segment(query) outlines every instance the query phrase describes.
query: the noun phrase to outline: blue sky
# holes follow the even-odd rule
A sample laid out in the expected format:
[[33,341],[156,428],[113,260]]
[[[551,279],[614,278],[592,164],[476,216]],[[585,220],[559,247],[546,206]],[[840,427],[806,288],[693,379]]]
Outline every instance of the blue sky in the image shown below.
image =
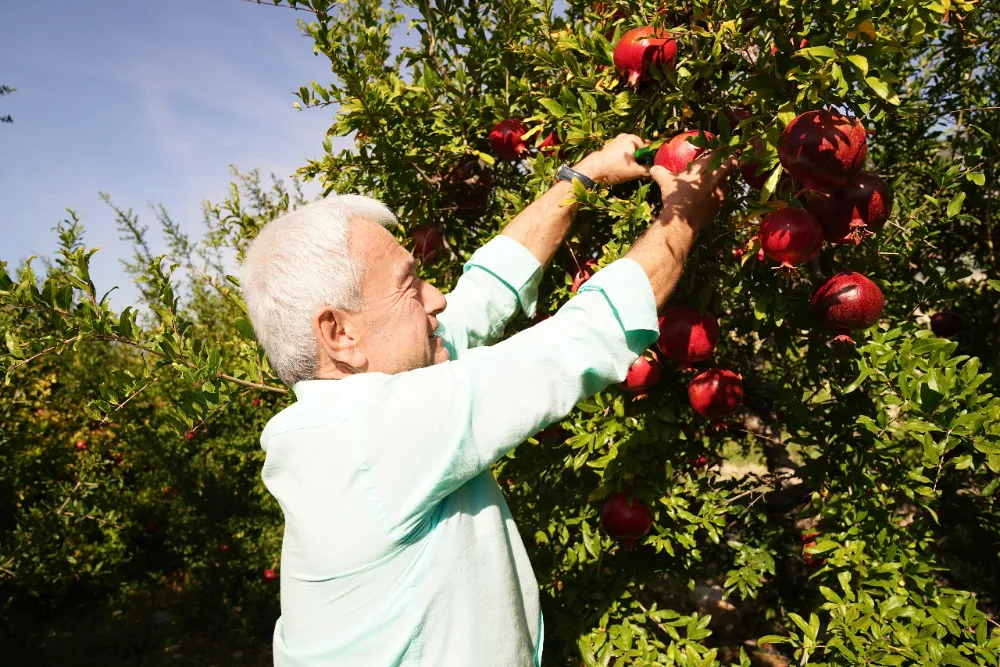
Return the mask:
[[[161,202],[185,230],[198,235],[202,226],[201,202],[224,198],[229,181],[228,164],[285,177],[322,152],[321,141],[336,109],[294,110],[292,92],[312,80],[330,82],[329,60],[312,54],[312,42],[298,31],[295,20],[310,14],[235,0],[154,0],[134,3],[117,0],[35,0],[4,3],[0,28],[0,82],[18,90],[0,99],[0,115],[12,114],[15,123],[0,125],[0,257],[14,266],[32,254],[51,255],[56,243],[52,228],[71,207],[83,216],[88,245],[103,247],[95,257],[92,273],[99,292],[120,285],[111,302],[117,310],[134,301],[137,291],[117,260],[129,255],[129,245],[119,240],[112,214],[96,193],[107,191],[118,206],[135,209],[146,223],[154,223],[147,202]],[[350,143],[342,138],[335,149]]]

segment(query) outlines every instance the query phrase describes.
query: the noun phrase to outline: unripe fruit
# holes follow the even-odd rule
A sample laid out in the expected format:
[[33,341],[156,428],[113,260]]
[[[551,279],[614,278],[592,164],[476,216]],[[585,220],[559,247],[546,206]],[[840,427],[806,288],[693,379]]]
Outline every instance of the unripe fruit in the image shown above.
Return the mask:
[[[674,173],[680,173],[686,170],[689,164],[700,156],[706,150],[689,142],[687,138],[700,136],[698,131],[686,131],[674,136],[659,148],[655,156],[654,164],[665,168]],[[713,138],[712,133],[704,132],[705,138],[709,140]]]
[[676,62],[677,47],[675,42],[666,31],[658,30],[651,26],[646,26],[631,30],[624,34],[614,48],[614,63],[619,72],[627,78],[628,86],[635,88],[640,81],[649,79],[652,67],[673,69]]
[[689,399],[693,409],[701,416],[714,420],[722,419],[732,414],[742,403],[743,391],[741,378],[738,374],[728,370],[718,369],[711,369],[702,373],[693,379],[688,389]]
[[819,324],[835,330],[839,334],[832,340],[853,343],[848,332],[869,327],[878,320],[884,305],[883,295],[877,285],[860,273],[846,271],[835,275],[815,291],[810,301],[810,309],[814,318]]
[[415,258],[424,262],[432,262],[438,259],[439,255],[439,251],[443,249],[443,237],[440,231],[432,226],[428,225],[417,228],[413,231],[412,236],[414,243],[414,247],[412,253]]
[[270,582],[278,579],[278,574],[275,570],[271,569],[265,569],[263,572],[263,578],[266,582]]
[[529,151],[522,138],[527,129],[519,118],[512,118],[501,121],[494,127],[489,136],[491,147],[500,159],[512,161],[526,156]]
[[814,214],[823,227],[825,240],[839,244],[853,243],[858,244],[866,237],[881,230],[888,219],[892,206],[892,193],[885,181],[879,177],[866,171],[861,171],[843,186],[827,188],[809,196],[809,211]]
[[666,307],[659,319],[660,336],[657,342],[657,347],[667,358],[686,363],[705,360],[711,356],[719,340],[720,332],[718,322],[715,317],[708,313],[700,314],[697,309],[686,305],[678,305]]
[[867,156],[866,130],[857,119],[824,110],[816,110],[803,113],[792,120],[781,133],[778,144],[778,155],[784,170],[793,178],[808,188],[826,187],[843,185],[861,169]]
[[642,394],[646,393],[660,378],[662,370],[659,360],[653,354],[646,356],[640,356],[629,368],[625,381],[619,385],[622,390]]
[[621,541],[625,549],[630,550],[635,548],[635,541],[648,534],[652,526],[652,516],[647,504],[637,498],[631,498],[624,493],[618,492],[610,496],[606,501],[601,512],[601,522],[605,531],[613,538]]
[[783,267],[795,266],[811,260],[821,249],[823,241],[823,228],[813,215],[803,209],[783,208],[768,214],[761,223],[759,231],[760,246],[766,256],[781,263]]
[[940,337],[951,337],[958,333],[963,327],[963,321],[961,316],[954,312],[950,311],[942,311],[930,317],[930,325],[933,332]]

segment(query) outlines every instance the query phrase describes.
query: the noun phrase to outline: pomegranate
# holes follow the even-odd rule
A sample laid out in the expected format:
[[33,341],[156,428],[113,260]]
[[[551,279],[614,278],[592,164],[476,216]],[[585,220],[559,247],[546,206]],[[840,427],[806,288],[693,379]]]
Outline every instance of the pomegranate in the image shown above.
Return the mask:
[[538,432],[535,436],[537,440],[545,442],[554,442],[566,439],[567,434],[566,430],[558,422],[553,424],[552,424]]
[[814,214],[822,226],[826,240],[832,243],[842,244],[851,243],[859,244],[862,240],[873,233],[881,230],[887,220],[892,207],[892,193],[885,181],[876,175],[866,171],[861,171],[843,186],[824,189],[809,196],[809,211]]
[[80,440],[75,443],[75,446],[76,450],[80,451],[84,451],[88,449],[88,447],[86,441]]
[[583,284],[592,277],[592,272],[596,270],[597,264],[596,260],[590,259],[585,262],[584,267],[581,267],[575,272],[573,281],[570,290],[571,293],[576,293]]
[[266,582],[270,582],[278,579],[278,573],[274,570],[269,568],[263,571],[263,578]]
[[812,554],[806,552],[806,549],[817,546],[817,540],[823,533],[816,531],[807,533],[802,536],[802,541],[803,559],[806,564],[810,566],[816,565],[821,566],[826,563],[825,559],[819,558]]
[[[679,173],[687,169],[688,165],[703,153],[705,149],[694,145],[688,141],[688,137],[697,137],[700,133],[696,131],[687,131],[676,135],[660,147],[655,155],[654,164],[661,166],[674,173]],[[710,133],[704,132],[706,139],[711,140],[714,136]]]
[[703,454],[698,454],[697,456],[688,458],[688,463],[696,469],[701,469],[707,466],[708,462],[708,458]]
[[252,400],[252,404],[255,408],[256,407],[260,405],[260,397],[256,397]]
[[667,357],[676,361],[687,363],[704,360],[711,356],[718,342],[720,334],[719,324],[715,317],[708,313],[700,314],[697,309],[686,305],[675,305],[665,309],[659,319],[660,334],[657,344],[658,350]]
[[732,257],[735,261],[740,262],[745,254],[744,248],[740,247],[736,247],[731,250]]
[[814,110],[802,114],[793,119],[781,133],[778,144],[778,153],[781,163],[790,176],[809,189],[842,185],[852,178],[863,165],[867,156],[866,129],[857,119],[825,110]]
[[[804,38],[800,40],[799,45],[796,49],[795,42],[794,38],[790,37],[789,42],[792,46],[794,50],[805,48],[808,44],[808,40]],[[770,52],[772,56],[776,56],[779,51],[775,43],[772,42],[770,45]]]
[[218,545],[218,548],[219,552],[224,553],[228,551],[229,549],[229,545],[227,544],[223,543]]
[[544,152],[548,152],[554,154],[556,158],[560,160],[564,159],[566,154],[564,149],[561,146],[561,141],[558,135],[554,132],[550,132],[541,143],[538,147],[539,151]]
[[646,535],[652,527],[652,515],[646,503],[637,498],[628,496],[624,493],[619,492],[611,495],[605,502],[601,512],[601,522],[605,531],[613,538],[621,541],[625,549],[630,550],[635,549],[635,541]]
[[442,190],[448,201],[444,210],[451,213],[460,220],[469,221],[480,218],[487,210],[490,194],[493,188],[492,175],[484,160],[473,159],[462,163],[447,173],[441,180]]
[[722,419],[733,413],[741,405],[743,393],[741,376],[729,370],[717,369],[709,369],[694,378],[688,388],[689,399],[693,409],[701,416],[711,419]]
[[791,267],[808,261],[817,255],[823,243],[823,228],[813,215],[803,209],[791,208],[783,208],[768,214],[761,223],[759,231],[759,240],[761,248],[766,256],[781,263],[781,267]]
[[884,305],[883,295],[878,286],[864,275],[851,271],[846,271],[834,275],[814,292],[810,301],[810,309],[815,320],[824,326],[835,330],[839,333],[833,340],[854,344],[848,332],[869,327],[878,320]]
[[951,311],[942,311],[930,317],[930,325],[933,332],[940,337],[950,337],[955,335],[963,328],[963,321],[960,315]]
[[[752,188],[759,190],[763,189],[770,174],[771,170],[760,164],[746,161],[741,161],[740,166],[740,173],[745,183]],[[764,150],[764,145],[758,140],[752,141],[752,156],[757,158]],[[761,173],[757,172],[761,169]]]
[[489,136],[490,145],[495,153],[503,160],[517,160],[527,155],[529,151],[522,138],[527,129],[519,118],[512,118],[501,121],[494,127]]
[[660,378],[662,369],[659,361],[654,354],[647,356],[640,356],[629,368],[625,381],[619,385],[622,390],[642,394],[646,393]]
[[630,87],[636,87],[640,81],[649,80],[652,67],[673,69],[676,62],[677,47],[675,42],[666,31],[658,30],[650,25],[631,30],[624,34],[615,46],[613,55],[615,66],[622,75],[627,77],[627,82]]
[[439,252],[443,247],[443,237],[440,231],[432,226],[428,225],[417,228],[413,231],[412,235],[414,242],[414,247],[412,253],[415,258],[421,261],[428,262],[432,262],[439,258]]

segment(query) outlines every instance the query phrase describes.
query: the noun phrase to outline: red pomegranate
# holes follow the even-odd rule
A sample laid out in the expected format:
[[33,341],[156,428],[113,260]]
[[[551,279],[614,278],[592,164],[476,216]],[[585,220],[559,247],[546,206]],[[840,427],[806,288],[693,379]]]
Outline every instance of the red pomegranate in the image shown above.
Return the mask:
[[717,369],[709,369],[694,378],[688,388],[689,399],[693,409],[701,416],[711,419],[722,419],[733,413],[741,405],[743,393],[741,376],[729,370]]
[[666,31],[658,30],[650,25],[631,30],[624,34],[615,46],[613,55],[616,68],[627,80],[629,86],[636,87],[640,81],[649,79],[653,67],[674,69],[676,61],[677,47],[675,42]]
[[823,228],[813,215],[803,209],[791,208],[783,208],[766,215],[760,226],[759,237],[761,248],[766,256],[781,263],[781,267],[792,267],[810,260],[818,254],[823,242]]
[[489,140],[493,151],[503,160],[517,160],[527,155],[529,151],[522,138],[527,129],[519,118],[511,118],[499,122],[490,133]]
[[222,553],[226,553],[229,549],[229,545],[224,543],[222,543],[218,545],[218,551]]
[[738,262],[741,262],[745,254],[744,248],[740,247],[734,247],[731,252],[733,259]]
[[263,572],[263,578],[266,582],[270,582],[278,579],[278,574],[275,570],[271,569],[265,569]]
[[412,236],[414,243],[412,253],[415,258],[421,261],[428,262],[432,262],[438,259],[439,255],[439,251],[443,249],[443,237],[440,231],[432,226],[428,225],[417,228],[413,231]]
[[565,150],[561,146],[561,141],[558,135],[553,131],[548,134],[538,147],[539,151],[553,154],[556,158],[561,160],[565,158]]
[[[654,164],[661,166],[674,173],[683,172],[691,162],[698,158],[706,150],[689,142],[687,138],[700,136],[698,131],[687,131],[676,135],[660,147],[655,155]],[[714,136],[710,133],[704,132],[706,139],[711,140]]]
[[885,181],[876,175],[866,171],[861,171],[844,185],[834,188],[826,188],[809,195],[809,211],[814,214],[822,226],[826,240],[832,243],[842,244],[851,243],[859,244],[864,238],[882,229],[889,216],[892,206],[892,193]]
[[778,144],[778,153],[781,163],[788,174],[808,188],[817,188],[843,185],[861,169],[867,156],[866,129],[857,119],[825,110],[814,110],[802,114],[793,119],[781,133]]
[[597,265],[597,261],[593,259],[589,259],[575,272],[573,281],[570,290],[571,293],[576,293],[583,284],[592,277],[594,271],[596,271]]
[[75,446],[76,450],[80,451],[84,451],[88,449],[88,447],[86,441],[80,440],[75,443]]
[[815,320],[822,325],[835,330],[839,334],[832,340],[844,342],[855,343],[848,334],[850,331],[867,328],[877,322],[885,303],[879,287],[864,275],[851,271],[846,271],[834,275],[814,292],[810,301],[810,309]]
[[933,332],[940,337],[950,337],[955,335],[963,328],[963,321],[960,315],[951,311],[942,311],[930,317],[930,325]]
[[715,317],[708,313],[700,314],[696,308],[685,305],[668,306],[662,313],[659,319],[660,334],[657,344],[658,350],[668,358],[685,363],[704,360],[711,356],[718,342],[720,334],[719,324]]
[[817,545],[817,539],[823,534],[818,531],[814,531],[805,534],[801,537],[802,541],[803,559],[806,564],[812,566],[817,565],[821,566],[826,563],[825,559],[819,558],[813,554],[807,553],[806,549],[814,547]]
[[640,357],[629,367],[625,381],[619,385],[622,390],[642,394],[646,393],[660,378],[662,369],[659,361],[654,354],[649,354]]
[[461,220],[468,221],[480,218],[488,208],[489,196],[493,188],[492,174],[483,159],[472,159],[462,163],[447,173],[441,180],[442,192],[448,201],[444,210]]
[[690,457],[688,460],[689,464],[696,469],[701,469],[706,467],[708,463],[708,458],[703,454],[699,454],[694,457]]
[[635,541],[646,535],[652,527],[652,515],[646,503],[637,498],[627,496],[625,493],[618,492],[610,496],[606,501],[601,512],[601,522],[605,531],[613,538],[621,541],[625,549],[630,550],[635,548]]

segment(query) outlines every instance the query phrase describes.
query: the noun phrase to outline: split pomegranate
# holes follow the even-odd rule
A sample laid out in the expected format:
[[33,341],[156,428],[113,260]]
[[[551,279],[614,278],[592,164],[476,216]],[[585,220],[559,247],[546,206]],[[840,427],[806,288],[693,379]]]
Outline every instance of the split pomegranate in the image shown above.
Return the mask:
[[715,317],[708,313],[700,314],[696,308],[685,305],[675,305],[665,309],[659,319],[659,328],[660,334],[657,344],[658,350],[668,358],[685,363],[704,360],[711,356],[718,342],[720,334],[719,324]]
[[955,335],[963,328],[963,321],[960,315],[951,311],[942,311],[930,317],[930,325],[933,332],[940,337],[950,337]]
[[610,496],[603,506],[601,513],[601,522],[605,531],[613,538],[621,541],[625,549],[630,550],[635,548],[635,541],[645,536],[650,530],[652,526],[652,515],[646,503],[637,498],[627,496],[625,493],[618,492]]
[[743,391],[741,378],[738,374],[728,370],[718,369],[710,369],[700,374],[693,379],[688,389],[689,399],[693,409],[700,415],[707,418],[719,420],[731,415],[742,403]]
[[489,138],[490,144],[494,152],[503,160],[517,160],[527,155],[529,150],[522,138],[527,129],[519,118],[511,118],[499,122],[490,133]]
[[762,221],[759,231],[759,240],[761,248],[766,256],[781,263],[781,267],[792,267],[808,261],[817,255],[823,243],[823,228],[813,215],[803,209],[783,208],[768,214]]
[[859,244],[864,238],[882,229],[889,216],[892,206],[892,193],[885,181],[876,175],[866,171],[861,171],[843,186],[823,189],[809,196],[809,211],[814,214],[822,226],[826,240],[832,243],[843,244],[850,243]]
[[429,262],[435,261],[443,247],[443,237],[440,231],[434,227],[429,225],[420,227],[413,231],[412,236],[414,241],[413,256],[420,261]]
[[635,393],[644,394],[659,380],[662,370],[659,360],[653,354],[646,356],[640,356],[629,368],[625,381],[619,385],[623,390]]
[[865,276],[854,271],[846,271],[833,276],[815,291],[810,300],[810,308],[814,319],[822,325],[835,330],[839,334],[832,340],[842,342],[855,343],[848,335],[850,331],[867,328],[878,320],[884,305],[884,298],[878,286]]
[[445,210],[461,220],[470,221],[481,217],[486,211],[493,186],[492,175],[484,160],[474,159],[462,163],[445,175],[441,181],[442,191],[446,196],[448,201]]
[[[674,173],[683,172],[691,162],[698,158],[706,150],[689,142],[687,138],[700,136],[698,131],[686,131],[674,136],[659,148],[655,156],[654,164],[665,168]],[[706,139],[711,140],[713,136],[710,132],[704,132]]]
[[676,62],[677,47],[675,42],[666,31],[658,30],[650,25],[631,30],[624,34],[615,46],[613,55],[615,66],[622,75],[627,77],[628,86],[635,88],[640,81],[649,79],[651,70],[655,67],[673,69]]
[[867,155],[866,130],[857,119],[824,110],[814,110],[802,114],[793,119],[783,131],[778,141],[778,153],[781,163],[788,174],[808,188],[814,188],[844,185],[863,166]]

